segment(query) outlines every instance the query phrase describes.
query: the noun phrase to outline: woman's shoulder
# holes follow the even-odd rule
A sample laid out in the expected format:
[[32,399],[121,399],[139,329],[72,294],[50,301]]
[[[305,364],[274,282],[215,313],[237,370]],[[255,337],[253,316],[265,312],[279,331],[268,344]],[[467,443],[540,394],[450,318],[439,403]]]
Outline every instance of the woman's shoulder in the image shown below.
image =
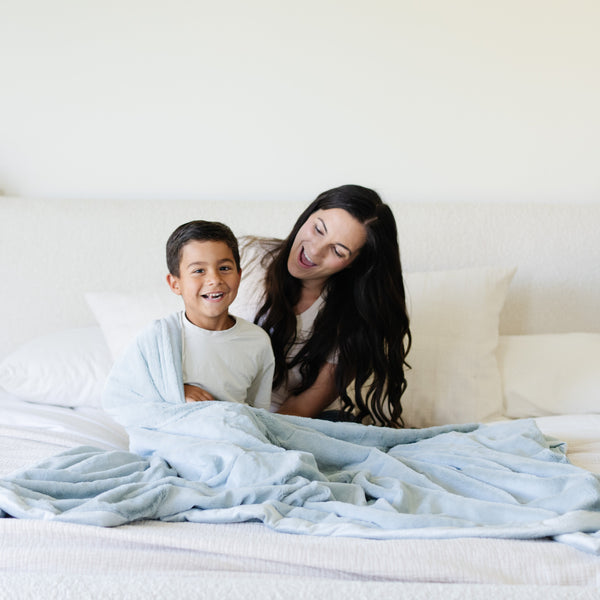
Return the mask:
[[265,267],[265,260],[268,264],[272,259],[273,253],[278,249],[281,244],[282,240],[277,238],[271,238],[247,235],[238,238],[239,249],[242,269],[252,268],[258,265]]
[[262,238],[254,236],[245,236],[238,239],[242,272],[242,276],[236,299],[231,304],[230,309],[232,313],[252,322],[263,300],[265,285],[265,277],[266,271],[273,258],[274,252],[282,242],[273,238]]

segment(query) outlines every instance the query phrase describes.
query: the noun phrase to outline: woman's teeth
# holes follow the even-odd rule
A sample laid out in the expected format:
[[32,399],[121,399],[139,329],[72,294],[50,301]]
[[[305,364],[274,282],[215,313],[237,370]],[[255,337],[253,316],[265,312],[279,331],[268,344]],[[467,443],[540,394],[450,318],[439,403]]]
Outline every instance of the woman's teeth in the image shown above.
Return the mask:
[[315,266],[316,263],[312,262],[312,261],[306,254],[304,250],[305,249],[302,249],[300,255],[300,262],[305,266],[310,267]]

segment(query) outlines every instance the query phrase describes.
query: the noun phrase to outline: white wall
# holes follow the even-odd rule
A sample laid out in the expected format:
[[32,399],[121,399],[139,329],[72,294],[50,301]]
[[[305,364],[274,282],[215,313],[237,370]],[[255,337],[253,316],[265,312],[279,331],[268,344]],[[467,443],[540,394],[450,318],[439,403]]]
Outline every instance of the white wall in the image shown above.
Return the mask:
[[320,190],[351,181],[374,187],[386,198],[419,200],[600,201],[600,2],[593,0],[0,0],[0,188],[7,194],[45,198],[187,198],[312,199]]

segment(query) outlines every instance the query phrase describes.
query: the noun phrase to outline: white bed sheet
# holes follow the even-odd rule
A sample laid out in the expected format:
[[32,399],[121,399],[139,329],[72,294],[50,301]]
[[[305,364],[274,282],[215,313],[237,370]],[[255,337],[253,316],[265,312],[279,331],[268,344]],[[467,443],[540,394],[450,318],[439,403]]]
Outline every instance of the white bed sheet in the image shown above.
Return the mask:
[[17,598],[21,600],[101,598],[119,598],[151,600],[170,597],[187,598],[242,600],[257,598],[264,600],[313,600],[318,597],[333,600],[373,600],[380,598],[417,600],[597,600],[599,591],[595,589],[570,586],[511,586],[428,583],[424,584],[391,582],[342,581],[338,579],[301,577],[282,575],[272,575],[267,579],[261,574],[207,572],[197,575],[176,572],[172,574],[151,574],[122,576],[117,579],[107,574],[70,577],[58,574],[21,576],[0,574],[0,587],[7,598]]
[[362,581],[378,581],[497,584],[508,585],[599,585],[600,559],[558,542],[484,539],[436,540],[403,540],[383,541],[352,538],[297,536],[274,532],[257,523],[227,524],[168,523],[147,521],[111,529],[54,522],[7,519],[0,523],[3,549],[0,553],[0,571],[49,574],[58,573],[69,576],[110,574],[118,575],[183,573],[191,575],[203,572],[231,572]]
[[128,449],[128,437],[124,429],[112,419],[100,408],[83,406],[75,408],[67,408],[59,406],[37,404],[24,401],[0,388],[0,423],[4,426],[29,428],[60,436],[64,436],[64,447],[71,447],[78,445],[91,445],[104,449]]
[[560,415],[541,417],[534,419],[544,434],[567,442],[567,456],[572,463],[589,471],[600,474],[600,414],[578,414],[574,415]]

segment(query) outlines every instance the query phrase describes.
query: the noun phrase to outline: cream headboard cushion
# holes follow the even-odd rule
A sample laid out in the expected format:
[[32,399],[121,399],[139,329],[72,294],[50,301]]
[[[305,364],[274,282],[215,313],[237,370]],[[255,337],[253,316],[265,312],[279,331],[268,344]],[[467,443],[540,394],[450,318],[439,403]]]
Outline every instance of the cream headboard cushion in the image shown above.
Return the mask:
[[[40,200],[0,197],[0,258],[2,334],[0,338],[0,358],[21,343],[41,334],[95,323],[83,296],[86,291],[124,291],[161,285],[166,273],[164,246],[169,233],[182,222],[200,218],[225,221],[237,235],[285,236],[307,203],[290,202],[200,201],[110,201]],[[386,199],[396,214],[404,269],[408,272],[479,266],[518,266],[501,319],[500,333],[508,334],[600,331],[598,307],[600,303],[600,204],[462,203],[428,203],[402,202]]]

